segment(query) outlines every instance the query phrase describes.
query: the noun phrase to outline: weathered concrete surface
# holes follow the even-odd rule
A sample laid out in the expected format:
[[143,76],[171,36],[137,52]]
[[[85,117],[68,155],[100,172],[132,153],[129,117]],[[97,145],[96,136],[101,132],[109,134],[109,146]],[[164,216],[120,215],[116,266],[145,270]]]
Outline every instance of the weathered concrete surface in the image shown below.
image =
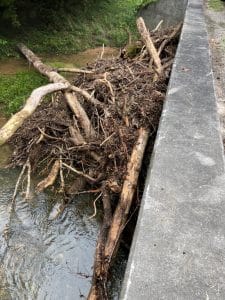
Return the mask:
[[221,2],[224,8],[219,11],[215,11],[207,5],[208,0],[205,0],[204,11],[205,11],[207,28],[208,30],[210,50],[211,50],[211,55],[214,77],[215,81],[215,87],[218,103],[218,111],[220,116],[221,126],[221,130],[223,138],[225,139],[225,2]]
[[225,181],[223,148],[219,128],[219,124],[209,54],[208,40],[202,6],[202,0],[189,0],[183,30],[174,65],[167,97],[154,150],[154,154],[149,171],[134,239],[121,295],[121,300],[158,299],[205,299],[225,299]]
[[163,22],[162,26],[165,27],[171,26],[183,21],[184,17],[184,15],[187,3],[188,0],[159,0],[156,2],[154,2],[146,6],[142,9],[141,10],[139,14],[143,17],[148,28],[155,28],[160,21],[163,20]]

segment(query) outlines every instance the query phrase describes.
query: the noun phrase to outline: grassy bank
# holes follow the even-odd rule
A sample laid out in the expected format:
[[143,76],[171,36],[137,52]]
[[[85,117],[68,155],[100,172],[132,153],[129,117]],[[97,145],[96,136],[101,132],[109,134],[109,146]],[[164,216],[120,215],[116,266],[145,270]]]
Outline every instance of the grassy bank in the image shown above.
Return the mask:
[[14,113],[20,109],[24,102],[29,96],[32,90],[39,86],[44,84],[48,82],[47,79],[40,75],[34,71],[26,71],[11,75],[0,75],[0,112],[6,116],[10,116],[10,114]]
[[136,37],[136,28],[135,24],[137,12],[142,6],[155,0],[116,0],[110,1],[105,0],[103,1],[88,1],[78,6],[71,7],[71,11],[57,16],[57,11],[53,27],[50,24],[47,28],[42,26],[34,27],[27,26],[19,29],[15,32],[5,30],[4,35],[0,35],[0,57],[11,56],[16,56],[15,45],[19,42],[24,42],[37,53],[56,53],[60,54],[75,53],[91,47],[101,46],[103,44],[110,46],[120,47],[126,43],[128,39],[128,31]]
[[208,2],[209,8],[210,8],[216,11],[220,11],[224,9],[224,5],[222,1],[221,3],[221,0],[209,0]]

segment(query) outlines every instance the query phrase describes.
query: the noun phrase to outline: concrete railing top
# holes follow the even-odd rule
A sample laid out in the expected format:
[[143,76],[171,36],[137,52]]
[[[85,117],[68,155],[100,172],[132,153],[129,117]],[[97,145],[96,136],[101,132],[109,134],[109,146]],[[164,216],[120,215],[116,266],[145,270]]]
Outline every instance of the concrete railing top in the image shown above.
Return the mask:
[[127,268],[121,296],[122,300],[157,299],[225,299],[225,196],[224,151],[221,138],[209,51],[208,39],[203,11],[203,0],[188,0],[184,24],[175,60],[159,129],[149,170],[136,229]]

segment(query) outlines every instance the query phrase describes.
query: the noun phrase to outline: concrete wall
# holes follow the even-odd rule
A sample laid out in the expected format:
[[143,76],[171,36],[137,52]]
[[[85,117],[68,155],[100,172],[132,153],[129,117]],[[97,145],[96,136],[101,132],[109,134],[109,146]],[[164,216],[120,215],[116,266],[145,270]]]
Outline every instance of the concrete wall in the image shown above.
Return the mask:
[[175,60],[158,133],[154,148],[154,153],[149,170],[136,229],[127,268],[121,296],[121,300],[159,300],[164,299],[173,300],[208,300],[225,299],[225,191],[224,150],[220,133],[220,129],[209,50],[208,39],[203,11],[203,0],[189,0],[180,41]]
[[187,0],[159,0],[156,2],[152,3],[148,5],[142,9],[141,10],[139,14],[144,18],[146,25],[150,28],[155,28],[160,21],[163,20],[163,27],[167,27],[173,25],[175,25],[180,22],[184,20],[184,15],[187,3]]

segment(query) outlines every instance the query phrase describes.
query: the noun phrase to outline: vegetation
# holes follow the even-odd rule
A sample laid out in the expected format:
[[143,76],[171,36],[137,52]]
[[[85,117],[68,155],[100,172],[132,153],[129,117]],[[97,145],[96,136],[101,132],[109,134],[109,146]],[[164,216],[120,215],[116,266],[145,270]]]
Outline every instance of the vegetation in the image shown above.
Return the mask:
[[32,90],[41,85],[48,83],[46,79],[35,71],[24,71],[26,72],[21,72],[14,75],[0,75],[0,107],[4,110],[5,114],[9,115],[16,112],[21,106],[24,102],[29,96]]
[[208,3],[210,8],[216,11],[220,11],[224,9],[224,4],[220,1],[222,0],[209,0],[209,1]]
[[[138,9],[142,6],[155,0],[106,0],[98,1],[91,0],[87,1],[69,2],[64,6],[59,6],[58,1],[56,1],[55,7],[48,8],[40,5],[36,7],[36,12],[32,10],[33,18],[32,20],[31,12],[27,15],[27,19],[23,19],[22,16],[18,16],[13,23],[12,19],[7,21],[15,25],[13,29],[8,26],[1,26],[1,29],[5,28],[0,37],[0,56],[16,56],[15,45],[19,41],[25,43],[37,53],[65,53],[75,53],[91,47],[100,46],[104,43],[106,45],[119,47],[125,44],[128,39],[128,31],[136,37],[136,29],[135,22]],[[15,4],[15,1],[11,0],[6,1],[0,0],[0,3],[9,1]],[[7,22],[3,17],[1,22]],[[26,1],[28,7],[29,2]]]
[[[0,41],[0,57],[4,57],[19,56],[15,50],[17,42],[23,42],[33,50],[38,53],[59,54],[66,54],[73,53],[104,44],[108,46],[113,46],[120,47],[127,43],[129,34],[133,35],[136,40],[136,21],[137,11],[144,5],[156,0],[106,0],[96,1],[92,0],[78,1],[56,1],[52,2],[50,7],[42,1],[32,1],[32,10],[30,1],[0,0],[0,24],[1,28]],[[17,111],[34,88],[44,83],[46,80],[36,73],[30,72],[21,72],[15,75],[0,75],[0,103],[1,109],[8,115]]]

